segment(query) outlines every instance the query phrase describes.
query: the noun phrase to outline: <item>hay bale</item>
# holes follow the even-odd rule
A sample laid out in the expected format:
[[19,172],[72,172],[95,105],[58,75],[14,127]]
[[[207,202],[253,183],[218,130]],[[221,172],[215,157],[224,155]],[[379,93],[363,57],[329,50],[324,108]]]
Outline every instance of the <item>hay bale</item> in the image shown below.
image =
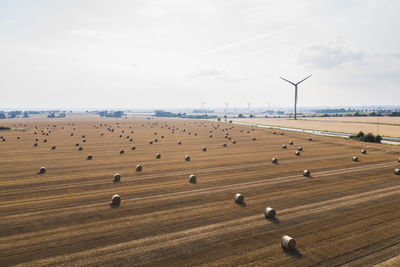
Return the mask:
[[362,154],[366,154],[368,152],[364,149],[362,149],[361,152]]
[[272,158],[272,162],[273,164],[277,164],[278,162],[277,158]]
[[186,161],[190,161],[191,159],[189,155],[185,155],[185,159]]
[[41,167],[39,171],[40,174],[44,174],[46,172],[46,168],[45,167]]
[[207,151],[207,148],[206,147],[202,147],[202,151],[205,152]]
[[236,144],[236,140],[234,138],[232,141],[233,144]]
[[358,161],[358,157],[357,156],[353,156],[352,159],[352,161]]
[[43,142],[46,143],[47,143],[47,139],[44,139]]
[[83,149],[83,147],[79,147],[78,150],[78,151],[82,151]]
[[85,143],[86,141],[86,140],[85,138],[84,140],[81,141]]
[[153,143],[152,139],[150,142],[149,140],[149,144],[153,144]]
[[116,195],[113,195],[112,199],[112,203],[111,203],[112,205],[119,206],[121,202],[121,197],[119,195],[115,194]]
[[309,136],[308,141],[312,141],[312,138],[310,137]]
[[76,143],[75,146],[78,147],[79,145],[79,143]]
[[157,137],[155,140],[154,138],[154,142],[158,142],[158,141]]
[[291,141],[290,140],[289,145],[293,145],[293,141]]
[[301,151],[303,150],[302,147],[297,147],[299,148],[296,150]]
[[398,163],[400,163],[400,157],[397,159]]
[[131,150],[135,150],[136,148],[137,147],[133,146],[132,145]]
[[56,146],[52,146],[51,149],[54,150],[56,149]]
[[121,176],[119,173],[115,173],[117,174],[114,174],[114,181],[116,182],[120,182]]
[[90,153],[87,157],[87,160],[92,160],[93,157]]
[[394,174],[399,175],[400,175],[400,169],[396,168],[394,170]]
[[137,165],[136,167],[136,171],[139,172],[141,172],[143,168],[142,167],[141,165]]
[[289,250],[294,250],[296,247],[296,243],[295,239],[294,239],[291,237],[287,235],[284,235],[281,239],[281,244],[282,248]]
[[234,197],[236,203],[243,203],[244,201],[244,196],[242,194],[238,193],[236,193]]
[[225,143],[223,143],[222,146],[225,147],[228,145]]
[[160,153],[156,153],[155,157],[157,158],[155,159],[160,159],[161,158],[161,154]]
[[122,148],[120,151],[120,154],[124,154],[124,150]]
[[300,156],[300,151],[296,151],[295,154],[296,156]]
[[209,138],[212,138],[213,137],[211,133],[209,136]]
[[266,207],[268,208],[265,208],[264,213],[265,217],[268,218],[272,219],[276,217],[276,211],[270,207]]
[[34,143],[34,147],[38,146],[38,143]]
[[311,173],[309,170],[303,170],[303,176],[308,177],[310,177]]
[[189,182],[192,183],[196,183],[197,181],[197,177],[195,175],[191,174],[189,177]]
[[252,137],[252,141],[256,141],[256,137]]
[[180,145],[183,143],[180,141],[178,141],[177,144]]
[[282,145],[282,149],[286,149],[288,147],[286,145]]

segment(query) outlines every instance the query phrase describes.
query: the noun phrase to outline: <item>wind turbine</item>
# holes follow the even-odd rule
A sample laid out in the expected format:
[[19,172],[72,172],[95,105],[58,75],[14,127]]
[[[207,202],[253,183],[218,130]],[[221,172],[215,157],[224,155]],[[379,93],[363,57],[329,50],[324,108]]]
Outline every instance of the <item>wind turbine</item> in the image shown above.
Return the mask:
[[205,102],[201,102],[202,107],[202,111],[204,111],[204,108]]
[[297,104],[297,86],[302,82],[312,76],[313,75],[310,75],[300,81],[296,83],[294,83],[284,78],[280,77],[280,78],[289,83],[295,86],[295,95],[294,112],[294,119],[297,120],[296,112]]
[[225,105],[226,105],[225,112],[227,112],[228,108],[228,102],[226,102]]

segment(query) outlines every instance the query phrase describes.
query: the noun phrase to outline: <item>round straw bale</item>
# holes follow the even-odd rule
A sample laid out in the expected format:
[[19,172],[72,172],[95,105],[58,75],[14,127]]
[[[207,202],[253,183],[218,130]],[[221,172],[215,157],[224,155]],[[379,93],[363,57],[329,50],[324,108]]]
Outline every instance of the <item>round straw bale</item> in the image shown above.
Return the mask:
[[177,144],[180,145],[183,143],[180,141],[178,141]]
[[34,143],[35,148],[37,145],[38,147],[38,143]]
[[225,147],[228,145],[225,143],[223,143],[222,146]]
[[191,174],[189,177],[189,182],[192,183],[196,183],[197,181],[197,177],[195,175]]
[[243,203],[244,201],[244,196],[242,194],[238,193],[236,193],[234,197],[236,203]]
[[291,237],[287,235],[284,235],[281,239],[281,244],[282,248],[290,250],[294,250],[296,247],[296,243],[295,239],[294,239]]
[[90,153],[87,157],[87,160],[92,160],[93,157]]
[[312,138],[310,137],[309,136],[308,141],[312,141]]
[[277,164],[278,162],[277,158],[272,158],[272,163]]
[[149,141],[149,144],[153,144],[153,141]]
[[54,150],[56,149],[56,146],[52,146],[51,149]]
[[296,150],[301,151],[303,150],[302,147],[297,147],[299,148]]
[[132,145],[131,150],[135,150],[136,148],[137,147],[133,146]]
[[185,158],[186,161],[190,161],[191,159],[189,155],[186,155]]
[[266,209],[265,207],[264,214],[266,218],[271,218],[271,219],[275,218],[276,214],[276,211],[270,207],[267,207]]
[[353,156],[352,159],[352,161],[358,161],[358,157],[357,156]]
[[252,137],[252,141],[255,141],[256,139],[256,137]]
[[296,151],[295,154],[296,156],[300,156],[300,151]]
[[136,171],[139,172],[143,171],[142,170],[142,166],[141,165],[137,165],[136,167]]
[[309,170],[303,170],[303,176],[308,177],[309,177],[311,173],[310,172]]
[[79,143],[76,143],[75,146],[78,147],[79,145]]
[[286,149],[288,147],[286,145],[282,145],[282,149]]
[[293,145],[293,141],[291,141],[290,140],[289,145]]
[[114,180],[115,182],[119,182],[121,178],[121,175],[119,173],[115,173],[117,174],[114,174]]
[[236,144],[236,140],[234,138],[232,141],[233,144]]
[[82,151],[83,149],[83,147],[79,147],[78,150],[78,151]]
[[113,194],[112,201],[112,205],[114,205],[119,206],[121,202],[121,197],[119,195],[115,194],[114,196]]
[[400,163],[400,157],[397,159],[398,163]]
[[205,152],[207,151],[207,148],[206,147],[202,147],[202,151]]
[[400,175],[400,169],[396,168],[394,170],[394,174],[399,175]]
[[39,171],[40,174],[44,174],[46,172],[46,168],[45,167],[41,167]]
[[122,148],[120,151],[120,154],[124,154],[124,150]]
[[362,149],[361,152],[362,154],[366,154],[368,152],[364,149]]
[[161,158],[161,154],[160,153],[156,153],[155,157],[157,158],[155,159],[160,159]]

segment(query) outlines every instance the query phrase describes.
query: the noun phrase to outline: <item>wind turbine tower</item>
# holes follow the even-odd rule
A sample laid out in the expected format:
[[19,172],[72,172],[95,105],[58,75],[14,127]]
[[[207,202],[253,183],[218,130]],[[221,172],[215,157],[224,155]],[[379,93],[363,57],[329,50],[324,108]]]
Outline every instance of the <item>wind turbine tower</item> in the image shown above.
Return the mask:
[[295,95],[294,112],[294,119],[297,120],[296,112],[297,106],[297,86],[302,82],[312,76],[313,75],[310,75],[300,81],[296,83],[294,83],[284,78],[280,77],[280,78],[289,83],[293,85],[294,87],[295,85]]
[[204,111],[204,108],[205,102],[201,102],[202,107],[202,111]]
[[228,102],[226,102],[225,105],[226,105],[225,112],[227,112],[228,108]]

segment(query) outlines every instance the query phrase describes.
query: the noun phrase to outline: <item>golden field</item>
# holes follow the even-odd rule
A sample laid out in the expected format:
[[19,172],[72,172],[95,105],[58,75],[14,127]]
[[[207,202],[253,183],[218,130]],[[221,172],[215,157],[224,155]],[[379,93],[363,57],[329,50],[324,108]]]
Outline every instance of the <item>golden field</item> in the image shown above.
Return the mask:
[[[393,173],[394,168],[399,168],[400,147],[377,144],[369,144],[336,138],[312,136],[312,141],[304,134],[269,130],[216,122],[176,119],[147,119],[143,118],[107,119],[91,116],[73,116],[62,119],[49,119],[40,117],[1,121],[2,125],[26,129],[26,131],[0,131],[6,141],[0,143],[0,266],[37,266],[60,265],[83,266],[301,266],[317,265],[332,266],[342,265],[355,266],[377,265],[387,266],[399,264],[400,244],[400,177]],[[296,239],[297,248],[294,252],[281,249],[280,238],[287,234]],[[263,213],[267,206],[277,209],[276,220],[266,219]],[[120,194],[122,201],[119,207],[110,206],[113,194]],[[240,206],[234,202],[234,193],[242,193],[246,202]],[[197,183],[193,184],[188,181],[190,174],[197,175]],[[121,173],[121,182],[113,182],[114,173]],[[303,177],[303,169],[311,170],[311,177]],[[294,156],[298,146],[304,148],[300,156]],[[41,166],[46,167],[46,174],[37,174]],[[142,164],[142,172],[136,172],[136,164]],[[278,158],[278,164],[271,164],[271,157]],[[185,161],[184,155],[190,155],[191,161]],[[352,156],[358,156],[359,162],[352,161]],[[233,144],[225,134],[238,142]],[[93,154],[93,160],[87,160],[88,154]],[[367,154],[361,154],[360,149],[367,149]],[[155,158],[156,153],[162,154],[160,159]],[[38,146],[33,146],[37,137]],[[285,143],[288,149],[280,148]],[[76,143],[83,148],[80,152]]]
[[308,117],[304,118],[300,117],[296,120],[292,118],[259,118],[234,118],[233,121],[250,123],[293,128],[304,129],[328,131],[348,133],[356,133],[360,132],[378,134],[383,136],[396,137],[400,137],[400,117]]

